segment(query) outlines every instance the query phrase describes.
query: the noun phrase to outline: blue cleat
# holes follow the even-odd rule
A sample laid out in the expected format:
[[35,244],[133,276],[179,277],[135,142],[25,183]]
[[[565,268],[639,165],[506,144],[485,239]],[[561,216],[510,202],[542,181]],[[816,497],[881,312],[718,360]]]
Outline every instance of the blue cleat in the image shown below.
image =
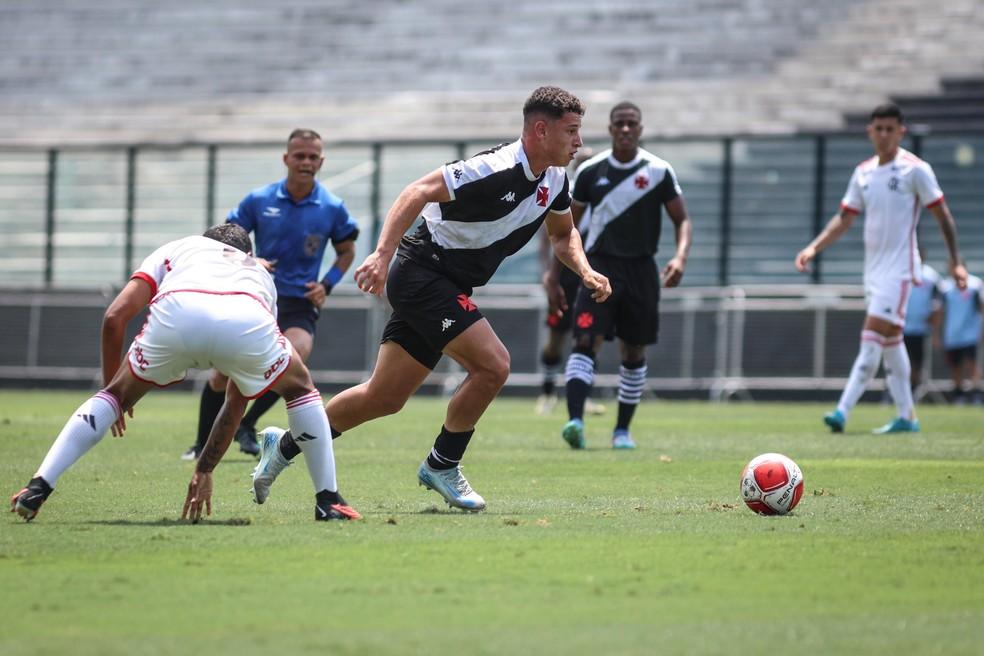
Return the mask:
[[612,449],[636,449],[636,444],[632,439],[628,431],[626,430],[616,430],[613,435],[612,442]]
[[562,431],[562,436],[572,449],[584,449],[585,445],[583,420],[575,418],[567,422]]
[[272,426],[264,429],[258,433],[261,456],[260,461],[254,469],[252,477],[254,502],[261,505],[267,500],[272,484],[283,470],[291,464],[280,452],[279,443],[282,436],[287,432],[283,429]]
[[843,414],[838,410],[836,409],[824,415],[823,421],[831,430],[831,432],[840,433],[844,431],[846,420]]
[[436,470],[429,467],[425,459],[418,469],[418,478],[419,484],[427,489],[436,491],[443,497],[449,506],[472,512],[477,512],[485,509],[486,503],[483,497],[473,490],[467,480],[461,472],[460,466],[445,470]]
[[920,425],[917,419],[909,420],[901,417],[897,417],[890,422],[879,428],[872,430],[873,434],[884,434],[910,432],[913,433],[920,432]]

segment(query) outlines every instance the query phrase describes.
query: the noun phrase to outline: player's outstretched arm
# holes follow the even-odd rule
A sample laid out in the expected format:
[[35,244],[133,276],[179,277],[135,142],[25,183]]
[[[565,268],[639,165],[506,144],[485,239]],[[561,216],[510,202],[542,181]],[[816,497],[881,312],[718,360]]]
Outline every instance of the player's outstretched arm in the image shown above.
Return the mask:
[[134,278],[121,290],[104,313],[101,334],[101,359],[104,387],[111,382],[121,364],[124,338],[127,325],[150,301],[152,289],[144,279]]
[[248,402],[230,378],[227,384],[225,401],[214,422],[207,441],[203,448],[197,463],[195,472],[190,482],[182,512],[182,519],[188,518],[195,522],[200,521],[203,509],[211,516],[212,473],[232,442]]
[[574,229],[573,218],[571,211],[561,213],[553,212],[548,213],[546,220],[547,229],[556,258],[570,269],[577,273],[585,287],[592,290],[592,298],[597,302],[604,302],[611,294],[611,288],[610,283],[606,277],[593,270],[588,262],[579,233]]
[[399,244],[400,240],[429,202],[450,202],[451,196],[443,175],[443,169],[437,169],[407,186],[400,194],[387,214],[376,248],[356,270],[354,276],[356,283],[362,291],[379,296],[383,295],[390,262]]

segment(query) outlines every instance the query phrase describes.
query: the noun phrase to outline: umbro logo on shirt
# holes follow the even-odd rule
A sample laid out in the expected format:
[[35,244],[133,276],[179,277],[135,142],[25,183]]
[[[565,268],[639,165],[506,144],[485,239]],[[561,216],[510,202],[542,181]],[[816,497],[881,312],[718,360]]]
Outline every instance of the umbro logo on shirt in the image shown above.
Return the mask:
[[511,191],[507,193],[500,199],[507,202],[515,202],[516,198],[516,196],[514,192]]
[[280,208],[272,206],[268,206],[263,212],[263,216],[272,217],[276,217],[280,216]]

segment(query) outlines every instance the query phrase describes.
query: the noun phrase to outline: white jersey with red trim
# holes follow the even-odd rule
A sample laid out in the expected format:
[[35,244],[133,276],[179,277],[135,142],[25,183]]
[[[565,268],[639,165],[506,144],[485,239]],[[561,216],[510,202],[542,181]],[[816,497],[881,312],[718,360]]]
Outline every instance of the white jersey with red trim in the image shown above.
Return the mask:
[[930,165],[906,150],[900,148],[894,160],[880,166],[877,156],[860,163],[854,171],[841,204],[842,210],[857,213],[864,212],[865,284],[875,284],[879,281],[905,279],[917,282],[921,280],[921,262],[917,251],[916,228],[922,207],[931,207],[943,201],[943,193]]
[[276,315],[276,289],[272,278],[265,268],[251,256],[233,247],[203,236],[189,236],[163,245],[148,256],[131,277],[145,280],[152,288],[153,302],[167,294],[178,291],[190,291],[215,294],[245,294],[257,299],[272,313]]

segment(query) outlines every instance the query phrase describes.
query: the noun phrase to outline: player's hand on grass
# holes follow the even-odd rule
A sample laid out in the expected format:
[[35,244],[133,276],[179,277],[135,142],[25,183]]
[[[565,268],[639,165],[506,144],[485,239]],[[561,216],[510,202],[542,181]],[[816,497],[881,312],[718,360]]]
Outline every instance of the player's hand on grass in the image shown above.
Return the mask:
[[114,437],[123,438],[126,428],[126,423],[125,419],[128,415],[132,420],[133,416],[133,408],[131,407],[118,417],[118,419],[111,425],[111,432]]
[[612,292],[610,283],[607,277],[591,269],[582,279],[584,286],[592,291],[591,298],[596,302],[603,302],[608,299]]
[[356,282],[360,290],[378,296],[382,296],[388,274],[389,258],[386,258],[377,251],[373,251],[356,270],[354,276]]
[[181,517],[183,519],[189,519],[196,524],[202,517],[202,510],[204,506],[206,515],[211,516],[211,499],[213,487],[212,472],[200,472],[196,471],[188,485],[188,490]]
[[666,265],[663,270],[661,275],[663,287],[668,288],[676,287],[682,279],[685,265],[683,259],[678,257],[673,257]]

